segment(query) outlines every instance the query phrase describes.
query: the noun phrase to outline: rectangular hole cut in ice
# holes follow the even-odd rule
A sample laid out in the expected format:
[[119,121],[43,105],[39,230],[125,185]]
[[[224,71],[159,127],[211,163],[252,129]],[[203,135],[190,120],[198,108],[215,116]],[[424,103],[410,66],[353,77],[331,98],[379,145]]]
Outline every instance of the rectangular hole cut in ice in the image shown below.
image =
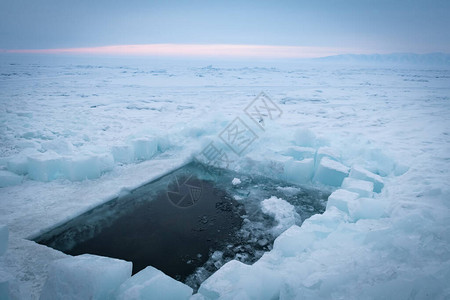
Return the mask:
[[[192,162],[158,179],[99,206],[37,237],[34,241],[74,256],[87,253],[122,259],[133,262],[133,275],[147,266],[152,266],[172,277],[187,284],[196,290],[201,283],[225,263],[235,258],[249,265],[260,258],[264,252],[272,249],[274,239],[284,230],[294,224],[298,225],[311,215],[324,212],[329,193],[323,191],[302,187],[256,175],[252,176],[241,174],[226,170],[207,167],[196,162]],[[283,201],[283,209],[292,209],[291,217],[281,220],[277,217],[277,211],[271,211],[271,205],[276,208],[279,203],[261,205],[264,199]]]

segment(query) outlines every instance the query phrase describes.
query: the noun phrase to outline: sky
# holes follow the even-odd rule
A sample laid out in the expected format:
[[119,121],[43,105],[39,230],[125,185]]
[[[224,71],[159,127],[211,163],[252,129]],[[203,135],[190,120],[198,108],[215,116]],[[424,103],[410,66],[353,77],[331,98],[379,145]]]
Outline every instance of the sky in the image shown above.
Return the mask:
[[395,1],[377,0],[243,1],[157,1],[129,0],[125,1],[103,0],[0,0],[0,49],[10,51],[20,50],[24,52],[40,49],[44,53],[79,53],[119,51],[140,54],[164,55],[163,49],[172,49],[168,55],[183,54],[187,55],[219,53],[225,54],[291,56],[299,53],[304,56],[351,53],[382,53],[405,52],[423,53],[438,52],[450,53],[450,0],[401,0]]

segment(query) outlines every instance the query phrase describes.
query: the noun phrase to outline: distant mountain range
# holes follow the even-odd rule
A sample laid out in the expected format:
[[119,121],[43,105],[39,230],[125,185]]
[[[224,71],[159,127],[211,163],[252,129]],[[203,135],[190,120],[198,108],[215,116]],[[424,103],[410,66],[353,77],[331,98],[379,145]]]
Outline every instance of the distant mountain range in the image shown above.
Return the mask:
[[450,54],[440,53],[419,54],[411,53],[395,53],[391,54],[372,54],[368,55],[362,54],[352,54],[338,55],[319,58],[315,59],[317,61],[329,62],[342,63],[356,63],[379,64],[393,64],[398,65],[405,64],[412,65],[410,64],[419,65],[432,65],[434,66],[439,65],[446,66],[450,66]]

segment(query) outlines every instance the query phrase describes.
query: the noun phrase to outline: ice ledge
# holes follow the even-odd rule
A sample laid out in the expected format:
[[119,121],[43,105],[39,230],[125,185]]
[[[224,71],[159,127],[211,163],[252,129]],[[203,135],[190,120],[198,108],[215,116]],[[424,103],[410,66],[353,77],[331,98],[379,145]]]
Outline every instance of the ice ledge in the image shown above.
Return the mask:
[[[83,182],[58,181],[46,182],[26,181],[22,185],[9,187],[5,189],[0,189],[0,198],[13,200],[0,202],[0,210],[5,211],[3,222],[8,224],[11,234],[16,236],[30,239],[75,217],[95,207],[156,179],[186,164],[191,160],[190,153],[180,153],[177,158],[171,157],[164,159],[155,159],[136,164],[124,165],[100,178]],[[45,199],[39,196],[45,194]]]

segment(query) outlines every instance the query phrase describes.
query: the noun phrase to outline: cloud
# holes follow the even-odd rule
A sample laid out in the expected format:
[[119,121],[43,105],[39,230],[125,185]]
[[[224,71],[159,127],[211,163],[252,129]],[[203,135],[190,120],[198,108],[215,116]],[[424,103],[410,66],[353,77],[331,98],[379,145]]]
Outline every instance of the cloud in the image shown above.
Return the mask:
[[350,49],[346,49],[325,47],[281,46],[265,45],[245,45],[223,44],[143,44],[139,45],[121,45],[94,47],[76,48],[42,49],[27,49],[3,50],[0,52],[13,53],[52,54],[75,54],[112,55],[135,56],[155,56],[178,57],[201,57],[246,58],[312,58],[329,56],[347,53],[361,53],[363,52]]

